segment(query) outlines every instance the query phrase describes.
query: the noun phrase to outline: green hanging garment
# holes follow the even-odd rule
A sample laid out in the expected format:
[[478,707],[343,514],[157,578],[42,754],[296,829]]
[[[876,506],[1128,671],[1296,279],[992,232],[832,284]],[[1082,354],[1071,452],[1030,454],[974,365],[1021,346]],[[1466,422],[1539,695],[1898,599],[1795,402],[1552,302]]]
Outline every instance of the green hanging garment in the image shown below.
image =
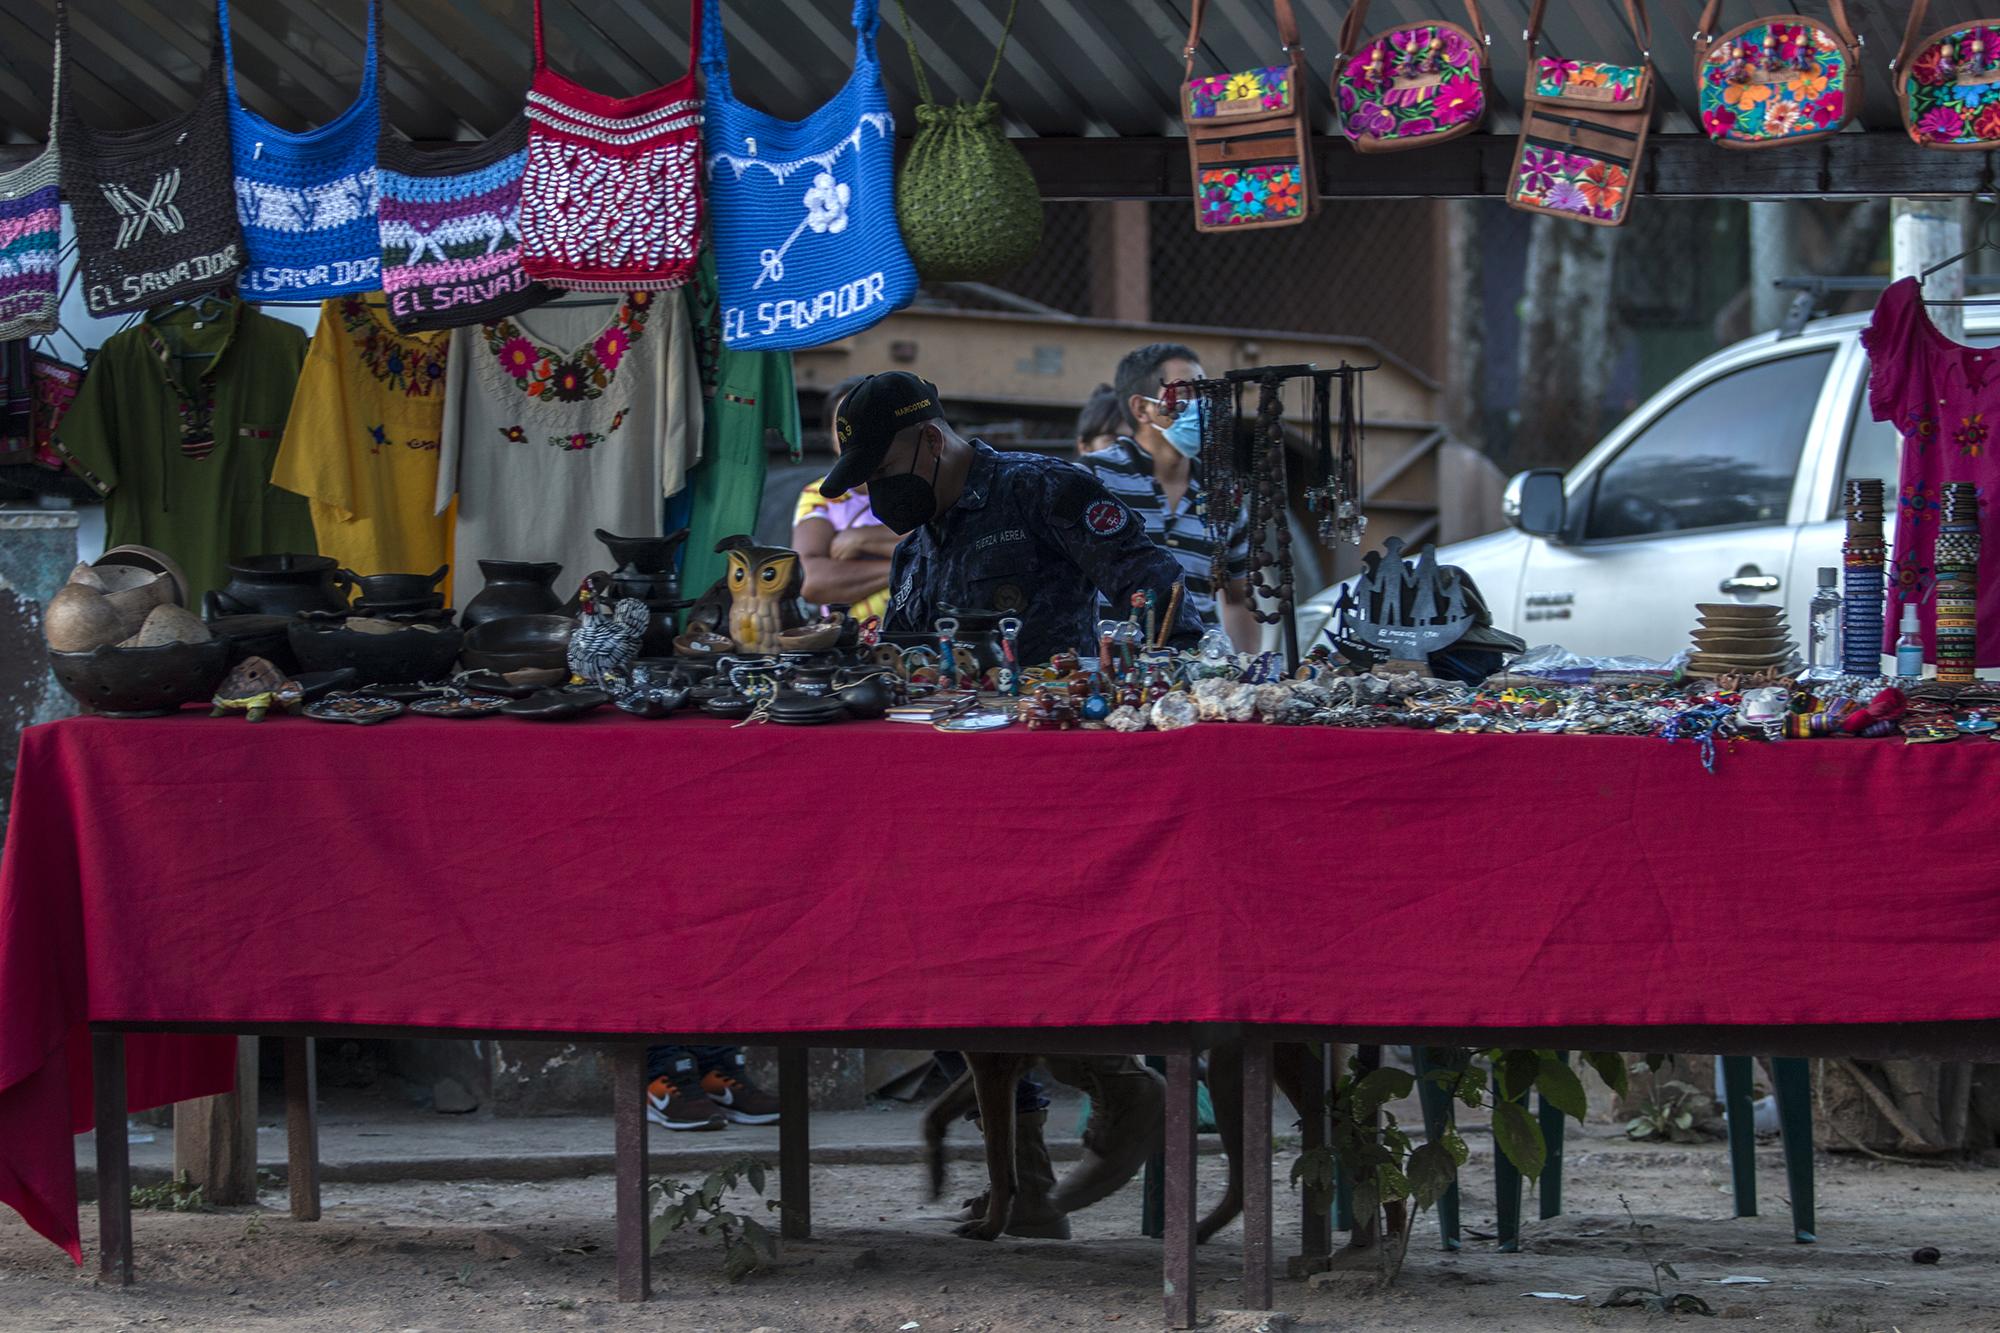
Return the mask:
[[775,432],[796,451],[802,440],[791,353],[732,350],[723,344],[713,249],[703,250],[697,274],[684,290],[706,402],[702,459],[689,473],[687,527],[680,586],[684,597],[698,598],[726,574],[726,558],[714,552],[715,544],[724,537],[755,532],[766,474],[768,433]]

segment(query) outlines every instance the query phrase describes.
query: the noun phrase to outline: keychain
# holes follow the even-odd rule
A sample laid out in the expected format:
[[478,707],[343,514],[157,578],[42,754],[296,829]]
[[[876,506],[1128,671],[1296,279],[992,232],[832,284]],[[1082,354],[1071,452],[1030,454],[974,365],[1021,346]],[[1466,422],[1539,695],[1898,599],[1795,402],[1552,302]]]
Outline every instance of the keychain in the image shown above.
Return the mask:
[[939,641],[940,661],[940,689],[953,690],[958,688],[955,636],[959,626],[958,619],[951,617],[944,617],[936,621],[935,626]]
[[1023,624],[1018,618],[1009,616],[1000,620],[998,627],[1002,635],[1003,663],[997,676],[1000,692],[1018,698],[1020,691],[1020,670],[1018,656],[1017,640]]

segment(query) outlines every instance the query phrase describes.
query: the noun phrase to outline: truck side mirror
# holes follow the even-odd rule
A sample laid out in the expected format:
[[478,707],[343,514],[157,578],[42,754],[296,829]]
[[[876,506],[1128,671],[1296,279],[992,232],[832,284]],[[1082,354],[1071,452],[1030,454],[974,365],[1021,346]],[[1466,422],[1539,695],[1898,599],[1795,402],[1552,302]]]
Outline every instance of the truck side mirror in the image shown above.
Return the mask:
[[1515,527],[1531,535],[1555,539],[1565,531],[1566,523],[1565,473],[1558,469],[1541,468],[1528,470],[1514,475],[1508,483],[1502,499],[1502,515]]

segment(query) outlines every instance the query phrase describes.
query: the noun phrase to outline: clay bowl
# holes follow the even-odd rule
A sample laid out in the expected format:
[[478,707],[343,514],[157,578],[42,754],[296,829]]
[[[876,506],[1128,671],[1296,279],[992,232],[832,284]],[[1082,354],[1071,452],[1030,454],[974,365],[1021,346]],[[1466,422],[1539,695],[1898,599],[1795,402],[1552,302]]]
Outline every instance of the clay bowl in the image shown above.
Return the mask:
[[175,712],[185,704],[209,700],[230,669],[228,641],[218,638],[198,643],[178,643],[146,648],[101,647],[88,652],[49,652],[51,667],[60,685],[86,709],[113,718],[155,717]]
[[174,586],[174,600],[180,605],[192,608],[187,578],[178,563],[165,553],[150,547],[129,544],[111,548],[91,565],[108,586],[115,588],[121,586],[120,577],[125,576],[123,587],[141,581],[146,574],[165,574]]
[[264,657],[288,675],[295,675],[301,669],[291,648],[288,631],[291,621],[287,616],[244,614],[223,616],[209,622],[211,631],[230,645],[229,664],[233,666],[251,657]]
[[299,618],[288,627],[289,642],[302,670],[309,672],[332,671],[352,667],[361,686],[385,682],[412,682],[438,680],[450,676],[464,641],[464,633],[454,626],[409,626],[377,635],[349,628],[342,623]]
[[488,670],[501,673],[530,669],[566,670],[569,639],[578,625],[574,618],[553,614],[508,617],[479,623],[466,633],[462,659],[466,670]]

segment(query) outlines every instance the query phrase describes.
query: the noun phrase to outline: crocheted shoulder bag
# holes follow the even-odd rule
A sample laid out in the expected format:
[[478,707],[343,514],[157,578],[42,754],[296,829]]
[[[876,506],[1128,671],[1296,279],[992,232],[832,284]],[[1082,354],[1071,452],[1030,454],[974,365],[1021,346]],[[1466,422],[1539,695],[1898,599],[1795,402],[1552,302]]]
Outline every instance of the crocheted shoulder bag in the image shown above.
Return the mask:
[[864,330],[913,299],[918,279],[898,228],[894,176],[895,133],[875,44],[878,21],[877,0],[855,0],[852,13],[856,42],[854,73],[835,97],[802,120],[785,122],[734,99],[719,0],[710,0],[705,17],[702,61],[706,79],[705,122],[706,175],[725,342],[734,349],[783,350],[820,345]]
[[62,193],[70,205],[78,243],[81,284],[87,309],[96,317],[142,308],[211,290],[236,278],[244,255],[233,195],[223,48],[218,32],[198,101],[184,113],[154,125],[125,131],[100,131],[82,121],[70,87],[59,98]]
[[534,73],[529,98],[528,156],[522,208],[523,263],[529,277],[559,288],[595,291],[664,290],[684,285],[693,274],[699,251],[702,202],[699,187],[700,108],[693,64],[700,40],[700,0],[693,0],[690,71],[684,77],[630,98],[611,97],[586,89],[547,65],[541,0],[534,0]]
[[393,323],[405,332],[493,322],[554,298],[558,291],[530,279],[523,266],[520,221],[523,182],[527,159],[529,123],[525,111],[486,141],[421,148],[385,126],[379,152],[379,224],[383,285]]
[[242,104],[235,79],[227,0],[217,0],[226,64],[235,193],[247,255],[240,291],[251,300],[314,300],[374,290],[381,284],[375,172],[381,115],[377,78],[378,0],[369,0],[367,45],[361,84],[354,102],[334,120],[307,132],[284,131]]
[[61,94],[62,20],[59,16],[54,48],[54,66],[48,140],[45,150],[25,165],[0,175],[0,341],[40,336],[56,330],[59,303],[57,290],[61,226],[58,139],[58,106]]

